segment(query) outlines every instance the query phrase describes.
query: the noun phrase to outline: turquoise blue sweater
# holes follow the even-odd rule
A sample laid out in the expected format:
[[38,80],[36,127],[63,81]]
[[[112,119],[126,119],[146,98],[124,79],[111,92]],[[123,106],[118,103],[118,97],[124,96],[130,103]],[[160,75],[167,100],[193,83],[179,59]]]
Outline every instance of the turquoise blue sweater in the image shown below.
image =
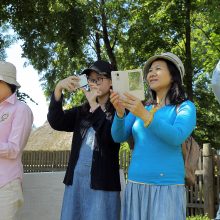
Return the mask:
[[[184,184],[184,178],[185,174],[184,167],[184,163],[182,155],[181,145],[184,141],[191,133],[195,127],[196,123],[196,110],[194,104],[190,101],[183,102],[176,110],[176,106],[171,105],[167,105],[163,107],[156,112],[150,125],[146,129],[142,120],[130,113],[123,118],[119,118],[115,115],[112,127],[112,136],[115,142],[125,142],[132,134],[135,143],[131,161],[128,172],[128,179],[134,181],[142,183],[161,185]],[[153,106],[147,106],[145,109],[150,110]]]

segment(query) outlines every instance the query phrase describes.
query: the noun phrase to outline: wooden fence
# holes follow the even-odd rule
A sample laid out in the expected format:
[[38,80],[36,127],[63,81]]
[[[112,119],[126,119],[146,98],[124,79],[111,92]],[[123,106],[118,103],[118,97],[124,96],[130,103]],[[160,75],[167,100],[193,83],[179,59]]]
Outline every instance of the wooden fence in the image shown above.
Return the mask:
[[24,171],[25,173],[36,172],[50,172],[61,171],[66,170],[67,165],[70,152],[71,151],[24,151],[22,158],[23,165],[24,167]]
[[[187,216],[200,215],[208,214],[209,218],[213,219],[217,211],[219,203],[220,183],[220,156],[218,156],[215,150],[211,148],[209,144],[204,144],[199,161],[199,165],[196,174],[197,180],[195,185],[191,187],[186,187],[187,197]],[[51,152],[47,151],[24,151],[22,159],[24,166],[24,172],[48,172],[61,171],[66,169],[70,151],[55,151]],[[126,179],[127,177],[127,170],[130,162],[131,152],[122,150],[119,155],[120,159],[120,166],[124,171]]]

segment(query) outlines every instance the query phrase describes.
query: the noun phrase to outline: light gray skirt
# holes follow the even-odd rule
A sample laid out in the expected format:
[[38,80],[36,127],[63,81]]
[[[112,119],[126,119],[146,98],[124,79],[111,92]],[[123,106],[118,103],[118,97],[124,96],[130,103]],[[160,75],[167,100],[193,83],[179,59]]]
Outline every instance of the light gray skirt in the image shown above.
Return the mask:
[[186,193],[184,185],[166,185],[168,186],[160,185],[155,185],[141,184],[128,181],[125,189],[124,196],[122,203],[122,220],[186,220]]

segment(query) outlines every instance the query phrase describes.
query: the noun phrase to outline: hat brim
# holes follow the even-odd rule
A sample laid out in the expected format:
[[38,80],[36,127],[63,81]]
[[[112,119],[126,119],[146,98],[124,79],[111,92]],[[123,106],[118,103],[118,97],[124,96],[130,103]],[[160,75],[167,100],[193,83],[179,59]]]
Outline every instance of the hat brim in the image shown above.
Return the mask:
[[109,74],[104,72],[102,72],[99,70],[95,68],[88,68],[84,70],[80,75],[86,74],[87,75],[92,72],[93,72],[93,71],[97,73],[97,74],[104,75],[107,77],[109,77]]
[[90,68],[86,68],[88,69],[83,70],[81,74],[81,75],[86,74],[87,76],[90,72],[94,71],[99,74],[101,73],[98,71],[98,70]]
[[0,80],[5,82],[9,84],[15,85],[18,89],[19,88],[21,87],[19,83],[12,78],[10,77],[0,75]]

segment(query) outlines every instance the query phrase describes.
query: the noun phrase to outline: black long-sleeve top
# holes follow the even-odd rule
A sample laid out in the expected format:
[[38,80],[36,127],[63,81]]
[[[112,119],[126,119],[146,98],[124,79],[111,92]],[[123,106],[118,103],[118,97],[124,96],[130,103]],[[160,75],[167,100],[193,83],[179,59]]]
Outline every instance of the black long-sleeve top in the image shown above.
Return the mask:
[[72,108],[64,111],[62,107],[62,103],[63,97],[58,101],[56,101],[53,94],[50,101],[49,110],[47,117],[48,121],[52,128],[56,130],[61,131],[73,132],[71,151],[67,169],[63,182],[67,185],[71,185],[74,177],[74,169],[76,165],[78,159],[82,141],[85,135],[88,128],[92,126],[95,131],[95,144],[93,154],[91,172],[91,180],[90,184],[92,189],[100,190],[113,191],[121,191],[119,169],[119,152],[120,144],[113,141],[111,134],[111,127],[113,119],[113,115],[109,115],[102,111],[101,107],[99,107],[92,113],[88,112],[87,114],[83,113],[82,106]]

